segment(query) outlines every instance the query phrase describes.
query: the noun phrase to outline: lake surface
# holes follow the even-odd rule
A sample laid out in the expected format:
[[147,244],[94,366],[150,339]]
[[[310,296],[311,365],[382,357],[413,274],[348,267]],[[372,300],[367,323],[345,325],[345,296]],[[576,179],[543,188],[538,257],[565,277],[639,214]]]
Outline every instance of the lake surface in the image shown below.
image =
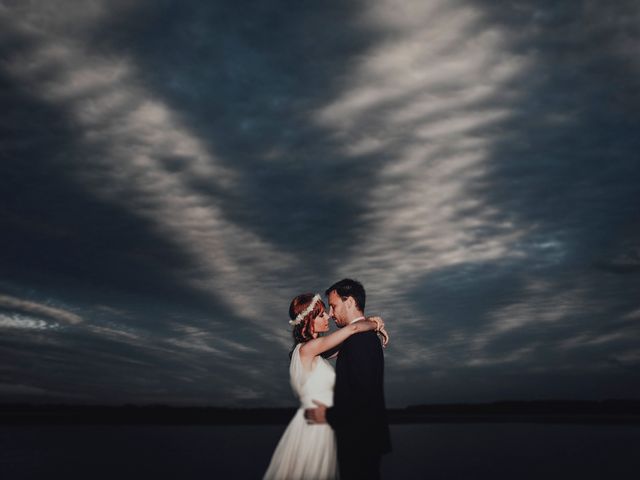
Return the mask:
[[[4,480],[62,478],[66,480],[79,479],[251,479],[261,477],[285,425],[235,426],[206,425],[202,426],[61,426],[0,426],[0,478]],[[598,425],[503,423],[481,424],[419,424],[391,426],[394,452],[384,458],[382,467],[383,477],[389,479],[613,479],[636,478],[640,469],[640,425]]]

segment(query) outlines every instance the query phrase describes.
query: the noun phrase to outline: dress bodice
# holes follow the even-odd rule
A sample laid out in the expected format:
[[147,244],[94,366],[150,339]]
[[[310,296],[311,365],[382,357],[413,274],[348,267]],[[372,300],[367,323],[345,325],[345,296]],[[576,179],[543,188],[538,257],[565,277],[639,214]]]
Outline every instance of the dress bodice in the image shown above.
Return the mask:
[[319,401],[328,406],[333,406],[333,393],[335,381],[335,373],[334,369],[328,361],[319,355],[314,358],[312,366],[310,370],[305,369],[300,358],[299,350],[302,344],[298,344],[295,348],[291,358],[290,371],[291,385],[294,392],[299,399],[302,408],[311,408],[317,406],[313,403],[313,399]]

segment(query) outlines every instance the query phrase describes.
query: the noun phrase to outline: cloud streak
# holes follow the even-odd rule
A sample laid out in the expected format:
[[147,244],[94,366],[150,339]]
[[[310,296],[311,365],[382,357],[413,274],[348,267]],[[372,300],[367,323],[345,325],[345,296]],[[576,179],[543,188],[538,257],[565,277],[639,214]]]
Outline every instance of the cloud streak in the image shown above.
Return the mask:
[[151,221],[159,235],[168,238],[192,257],[194,266],[183,274],[191,286],[215,296],[237,315],[251,321],[266,311],[275,315],[281,308],[266,297],[244,294],[245,290],[257,290],[286,278],[285,272],[294,264],[294,257],[226,218],[215,199],[199,193],[192,185],[202,183],[227,191],[242,181],[233,170],[222,165],[197,138],[193,136],[170,109],[145,88],[135,67],[129,59],[97,55],[88,50],[81,37],[69,39],[26,22],[11,25],[15,34],[27,37],[34,47],[5,63],[6,70],[21,81],[33,94],[67,112],[76,126],[84,156],[69,164],[77,183],[102,199],[119,204],[137,216]]
[[[508,122],[518,97],[508,86],[526,76],[533,62],[532,58],[509,52],[507,32],[498,28],[482,29],[482,10],[470,6],[449,5],[445,2],[431,2],[427,8],[422,2],[403,2],[401,13],[396,12],[396,2],[379,2],[361,21],[374,24],[388,38],[353,66],[348,86],[334,101],[318,112],[317,121],[329,128],[343,141],[346,154],[364,162],[373,155],[389,159],[376,170],[372,188],[366,194],[366,215],[357,224],[365,237],[340,268],[341,273],[357,272],[362,279],[375,282],[382,294],[380,303],[399,316],[413,318],[421,316],[407,307],[406,286],[420,279],[426,272],[455,265],[524,255],[517,247],[518,241],[529,232],[501,218],[496,208],[476,193],[479,186],[488,181],[488,164],[492,147],[499,135],[499,126]],[[466,41],[471,34],[476,36],[473,42]]]
[[35,302],[6,295],[0,294],[0,308],[19,311],[34,315],[43,316],[64,323],[73,325],[81,323],[83,320],[79,315],[67,310]]

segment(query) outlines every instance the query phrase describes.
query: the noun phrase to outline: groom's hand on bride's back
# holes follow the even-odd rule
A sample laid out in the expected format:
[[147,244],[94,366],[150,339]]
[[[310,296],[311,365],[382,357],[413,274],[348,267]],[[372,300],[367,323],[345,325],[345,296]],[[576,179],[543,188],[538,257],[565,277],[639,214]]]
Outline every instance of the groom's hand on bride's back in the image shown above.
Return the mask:
[[309,424],[321,424],[326,423],[326,412],[327,406],[321,402],[314,400],[312,402],[319,406],[313,408],[305,409],[304,414],[305,418]]

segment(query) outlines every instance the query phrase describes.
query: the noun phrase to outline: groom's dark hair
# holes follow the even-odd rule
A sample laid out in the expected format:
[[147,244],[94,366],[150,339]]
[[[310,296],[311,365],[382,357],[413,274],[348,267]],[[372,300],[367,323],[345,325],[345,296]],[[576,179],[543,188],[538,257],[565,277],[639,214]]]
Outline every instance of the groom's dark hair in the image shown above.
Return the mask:
[[335,283],[326,290],[324,294],[328,296],[334,289],[338,295],[344,300],[348,297],[353,297],[357,307],[360,311],[364,312],[366,299],[365,289],[361,283],[355,280],[346,278]]

